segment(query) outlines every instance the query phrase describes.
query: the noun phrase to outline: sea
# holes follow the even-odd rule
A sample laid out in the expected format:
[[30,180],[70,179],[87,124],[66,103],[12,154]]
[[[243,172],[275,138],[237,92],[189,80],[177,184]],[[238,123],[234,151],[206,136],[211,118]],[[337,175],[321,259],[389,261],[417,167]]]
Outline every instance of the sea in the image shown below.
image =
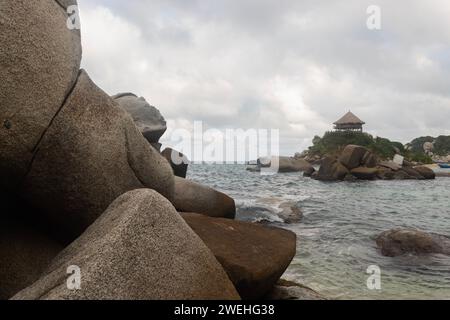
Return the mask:
[[[245,165],[194,164],[189,167],[188,178],[221,191],[234,198],[237,206],[237,219],[276,226],[293,231],[297,236],[297,254],[283,277],[309,287],[329,299],[359,299],[368,300],[401,299],[450,299],[450,256],[438,254],[422,255],[406,255],[394,258],[382,256],[374,240],[381,233],[396,227],[413,228],[450,236],[450,178],[446,177],[428,180],[336,182],[326,183],[303,177],[301,173],[286,173],[267,176],[247,171]],[[303,212],[303,218],[300,222],[287,224],[279,216],[281,206],[286,203],[293,204]],[[374,288],[372,280],[373,265],[379,272],[380,287]]]

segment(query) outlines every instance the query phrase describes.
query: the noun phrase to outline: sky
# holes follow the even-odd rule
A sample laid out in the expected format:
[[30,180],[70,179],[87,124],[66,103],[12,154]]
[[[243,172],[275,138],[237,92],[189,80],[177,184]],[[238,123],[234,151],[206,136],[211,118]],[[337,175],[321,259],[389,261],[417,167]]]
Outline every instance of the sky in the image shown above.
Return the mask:
[[[365,130],[371,134],[406,143],[417,137],[427,135],[450,135],[450,0],[370,0],[329,1],[325,0],[126,0],[78,0],[81,19],[83,54],[82,65],[99,87],[111,95],[121,92],[134,92],[158,108],[167,120],[169,129],[161,142],[172,145],[171,131],[178,129],[192,130],[195,121],[202,121],[204,129],[279,129],[280,154],[291,155],[310,147],[313,137],[331,129],[333,123],[350,110],[366,122]],[[367,26],[369,5],[377,5],[381,10],[381,30],[370,30]]]

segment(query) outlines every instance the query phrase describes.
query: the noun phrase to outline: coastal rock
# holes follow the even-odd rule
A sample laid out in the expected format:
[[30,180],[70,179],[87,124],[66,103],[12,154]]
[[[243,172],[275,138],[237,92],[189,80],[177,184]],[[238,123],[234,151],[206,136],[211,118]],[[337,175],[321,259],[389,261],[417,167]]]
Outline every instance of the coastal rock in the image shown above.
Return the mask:
[[[43,232],[30,223],[15,218],[15,212],[7,212],[3,209],[0,218],[0,300],[5,300],[10,298],[15,294],[35,282],[57,254],[63,250],[63,246],[47,236],[45,232]],[[3,201],[2,206],[4,209],[5,204]]]
[[315,178],[315,179],[323,181],[330,181],[343,180],[349,172],[347,168],[337,160],[331,157],[327,157],[323,159],[322,164]]
[[175,177],[175,191],[173,200],[173,204],[178,211],[183,212],[194,212],[212,217],[219,217],[223,218],[234,219],[236,214],[236,209],[234,200],[225,194],[203,185],[179,177]]
[[242,298],[248,300],[259,299],[265,296],[274,286],[288,267],[296,252],[296,235],[292,232],[283,229],[266,227],[254,224],[223,219],[211,218],[196,214],[182,214],[184,219],[206,244],[222,265]]
[[302,218],[303,218],[303,214],[301,210],[295,202],[284,202],[286,203],[282,203],[279,207],[282,211],[278,213],[278,216],[287,224],[297,223],[301,222]]
[[278,164],[278,172],[282,173],[295,172],[302,172],[311,171],[311,168],[314,169],[311,164],[307,161],[301,158],[281,157],[274,157],[270,158],[262,158],[258,159],[258,165],[263,168],[267,168],[272,166],[276,167]]
[[424,180],[425,178],[417,171],[411,167],[404,167],[400,170],[406,173],[408,175],[413,179],[420,180]]
[[397,171],[401,169],[401,166],[397,164],[392,161],[382,161],[378,163],[379,166],[387,168],[393,170],[393,171]]
[[394,179],[397,180],[415,180],[416,178],[412,176],[411,176],[406,172],[407,171],[401,170],[394,173]]
[[114,199],[126,192],[135,189],[147,187],[156,190],[170,200],[173,196],[174,188],[174,176],[169,164],[157,151],[151,148],[134,124],[130,116],[92,82],[85,72],[81,71],[75,88],[42,139],[20,193],[30,204],[46,214],[42,219],[67,236],[67,240],[71,241],[77,237],[102,214]]
[[312,177],[313,173],[316,171],[314,167],[312,166],[310,167],[306,170],[304,171],[303,176],[306,177]]
[[327,299],[312,289],[294,282],[283,280],[285,279],[281,279],[272,290],[265,298],[267,300],[285,301],[286,300],[299,300],[306,301],[327,300]]
[[0,188],[16,192],[17,187],[26,174],[32,161],[35,150],[42,137],[73,87],[76,81],[80,65],[82,52],[79,30],[71,30],[67,27],[68,13],[55,1],[2,0],[0,7],[0,60],[1,64],[0,83],[0,165]]
[[368,151],[367,149],[361,146],[355,145],[347,145],[342,152],[339,158],[339,161],[349,170],[351,170],[360,166],[364,157]]
[[421,254],[438,253],[450,255],[450,238],[442,235],[427,233],[414,229],[392,229],[394,230],[387,231],[381,234],[376,240],[378,246],[381,250],[381,253],[385,256],[393,257],[402,255],[408,253]]
[[377,170],[377,178],[381,179],[382,180],[393,180],[395,177],[395,172],[385,167],[378,167]]
[[435,179],[436,177],[436,176],[435,172],[431,169],[427,167],[423,166],[417,166],[419,167],[414,167],[415,170],[426,179],[431,180]]
[[353,169],[350,171],[352,175],[356,177],[361,180],[372,180],[376,178],[378,170],[375,168],[360,167]]
[[375,168],[377,165],[378,161],[376,157],[372,152],[368,151],[367,151],[363,157],[362,160],[362,166],[369,168]]
[[189,163],[189,159],[184,155],[181,153],[170,148],[166,148],[162,153],[162,155],[170,164],[172,168],[175,175],[182,178],[186,178]]
[[157,143],[161,137],[167,130],[167,125],[165,120],[158,109],[151,105],[142,97],[138,97],[134,94],[130,93],[121,93],[112,97],[121,107],[131,115],[136,125],[147,140],[151,143]]
[[[205,245],[186,224],[169,202],[155,191],[147,189],[130,191],[116,199],[99,219],[87,229],[84,234],[58,255],[41,278],[32,285],[14,296],[14,300],[96,300],[100,299],[115,300],[165,300],[239,299],[239,296],[223,269]],[[82,281],[80,290],[69,290],[66,284],[68,266],[79,266],[81,273]]]

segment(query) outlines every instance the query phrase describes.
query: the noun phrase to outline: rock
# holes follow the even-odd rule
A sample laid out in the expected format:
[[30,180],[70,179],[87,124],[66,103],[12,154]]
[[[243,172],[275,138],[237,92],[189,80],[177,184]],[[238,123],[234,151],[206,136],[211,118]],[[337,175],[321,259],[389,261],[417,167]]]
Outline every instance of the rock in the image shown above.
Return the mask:
[[67,8],[72,5],[76,5],[77,3],[77,1],[75,0],[56,0],[62,7]]
[[16,293],[34,283],[56,255],[63,250],[63,246],[49,237],[45,232],[28,221],[16,218],[17,212],[10,212],[9,209],[5,209],[5,201],[8,199],[2,199],[2,213],[0,219],[0,300],[5,300],[10,298]]
[[358,167],[358,168],[353,169],[350,171],[352,175],[356,177],[361,180],[372,180],[376,178],[378,170],[375,168]]
[[287,224],[297,223],[301,222],[302,218],[303,218],[303,214],[301,210],[295,202],[284,202],[286,203],[282,203],[279,207],[282,211],[278,213],[278,216]]
[[378,163],[378,165],[392,170],[395,171],[397,171],[401,169],[401,166],[400,166],[392,161],[382,161]]
[[398,154],[397,153],[394,157],[393,162],[401,167],[402,165],[403,167],[404,157]]
[[[87,229],[84,234],[58,255],[40,279],[32,285],[14,296],[14,300],[97,300],[101,299],[114,300],[168,300],[239,299],[239,296],[223,269],[205,245],[186,224],[169,202],[155,191],[147,189],[139,189],[127,193],[116,199],[99,219]],[[68,290],[66,283],[68,266],[79,266],[81,273],[81,290]]]
[[358,178],[350,173],[349,173],[345,176],[344,181],[349,182],[354,182],[358,181]]
[[378,167],[377,174],[377,178],[384,180],[393,180],[395,177],[395,172],[387,168],[382,167]]
[[215,219],[196,214],[181,214],[189,225],[199,236],[211,250],[222,265],[242,298],[248,300],[259,299],[265,296],[274,286],[290,264],[296,252],[296,235],[292,232],[277,228],[271,228],[253,224],[225,219]]
[[234,219],[236,214],[236,209],[234,200],[225,194],[208,187],[199,184],[192,181],[177,177],[175,177],[175,192],[173,202],[173,204],[178,211],[183,212],[194,212],[208,216]]
[[161,152],[162,144],[160,143],[150,143],[150,144],[153,148],[159,152]]
[[39,142],[76,82],[81,60],[81,43],[79,30],[68,30],[67,25],[68,13],[55,1],[2,0],[0,7],[0,61],[1,65],[0,84],[0,153],[0,188],[15,191],[27,172]]
[[318,174],[314,177],[318,180],[325,181],[330,181],[343,180],[349,172],[346,167],[334,158],[330,157],[323,158],[322,164],[318,172]]
[[273,157],[271,158],[262,158],[258,159],[258,165],[262,168],[267,168],[272,166],[275,167],[278,165],[278,172],[282,173],[308,171],[314,169],[310,163],[305,160],[301,158],[281,157]]
[[172,168],[175,175],[182,178],[186,178],[189,163],[189,159],[184,155],[181,153],[170,148],[166,148],[162,153],[162,156],[168,161]]
[[411,178],[419,180],[424,180],[425,178],[417,171],[411,167],[403,167],[401,170],[411,177]]
[[402,255],[408,253],[421,254],[438,253],[450,255],[450,238],[442,235],[427,233],[414,229],[392,229],[394,230],[387,231],[381,234],[376,240],[378,246],[381,250],[381,253],[385,256],[393,257]]
[[135,95],[131,93],[121,93],[112,97],[115,101],[131,115],[136,125],[147,140],[151,143],[157,143],[161,137],[167,130],[167,125],[165,120],[158,109],[151,105],[142,97],[139,98]]
[[306,177],[311,177],[316,170],[315,170],[313,166],[310,167],[306,170],[304,171],[303,176]]
[[394,179],[397,180],[414,180],[417,179],[411,176],[406,172],[402,170],[394,173]]
[[436,176],[435,172],[431,169],[427,167],[423,166],[417,166],[419,167],[414,167],[415,170],[426,179],[432,180],[436,178]]
[[368,151],[366,148],[360,146],[354,145],[347,145],[342,152],[340,158],[339,156],[339,161],[349,170],[351,170],[360,166],[364,157]]
[[403,160],[403,167],[413,167],[413,163],[409,161],[405,160]]
[[261,168],[259,166],[255,165],[248,165],[246,168],[247,171],[254,172],[260,172],[261,170]]
[[156,190],[167,198],[172,200],[174,189],[174,179],[172,170],[166,160],[148,144],[134,124],[130,116],[92,82],[87,74],[82,70],[75,88],[43,137],[35,154],[34,162],[30,167],[20,192],[29,203],[46,214],[43,219],[66,235],[68,240],[72,241],[77,237],[104,212],[114,199],[128,191],[146,187]]
[[377,159],[373,153],[369,151],[367,151],[363,157],[362,160],[362,165],[365,167],[370,168],[374,168],[376,167],[378,162]]
[[310,301],[319,300],[327,300],[327,299],[315,291],[307,287],[293,282],[281,279],[272,290],[264,299],[275,301],[296,300]]

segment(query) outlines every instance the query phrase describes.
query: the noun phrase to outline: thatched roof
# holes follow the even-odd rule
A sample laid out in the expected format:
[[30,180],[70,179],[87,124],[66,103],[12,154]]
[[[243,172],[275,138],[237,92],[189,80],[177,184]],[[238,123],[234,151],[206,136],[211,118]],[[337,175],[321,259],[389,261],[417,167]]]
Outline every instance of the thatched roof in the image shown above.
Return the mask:
[[350,111],[346,114],[340,119],[334,123],[335,125],[350,124],[365,124],[365,123],[351,112]]

